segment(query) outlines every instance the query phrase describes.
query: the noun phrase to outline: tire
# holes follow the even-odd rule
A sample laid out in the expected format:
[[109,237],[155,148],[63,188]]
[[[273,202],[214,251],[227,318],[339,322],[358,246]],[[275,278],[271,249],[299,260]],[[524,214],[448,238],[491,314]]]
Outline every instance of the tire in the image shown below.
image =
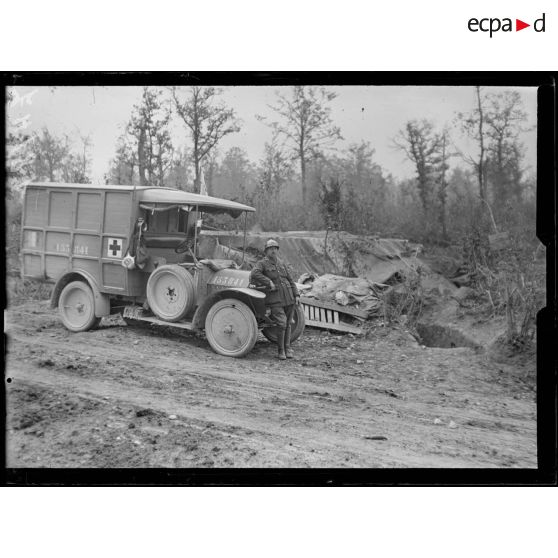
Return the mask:
[[239,299],[227,298],[218,301],[210,308],[205,321],[205,334],[210,345],[215,352],[222,355],[237,358],[242,357],[251,351],[256,342],[258,333],[257,321],[251,309]]
[[193,277],[187,270],[177,265],[165,265],[156,269],[150,276],[147,283],[147,300],[150,308],[156,316],[165,321],[171,322],[175,322],[180,320],[194,308],[195,302],[195,289]]
[[[296,305],[294,310],[293,317],[294,324],[291,325],[291,337],[290,342],[292,343],[296,341],[302,334],[304,330],[305,326],[305,321],[303,309],[300,305]],[[277,339],[277,332],[275,327],[267,327],[262,330],[263,335],[271,342],[276,343]]]
[[95,308],[93,292],[88,284],[82,281],[73,281],[64,287],[60,295],[58,307],[60,316],[64,326],[69,330],[75,332],[80,332],[89,330],[96,327],[99,323],[101,318],[95,316]]

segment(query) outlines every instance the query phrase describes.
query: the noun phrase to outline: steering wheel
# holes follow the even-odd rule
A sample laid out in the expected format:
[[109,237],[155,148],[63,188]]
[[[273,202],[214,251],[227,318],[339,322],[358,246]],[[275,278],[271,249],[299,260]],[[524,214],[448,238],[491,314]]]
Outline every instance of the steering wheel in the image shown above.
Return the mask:
[[174,249],[175,253],[180,254],[190,251],[191,252],[192,239],[188,238],[182,242]]

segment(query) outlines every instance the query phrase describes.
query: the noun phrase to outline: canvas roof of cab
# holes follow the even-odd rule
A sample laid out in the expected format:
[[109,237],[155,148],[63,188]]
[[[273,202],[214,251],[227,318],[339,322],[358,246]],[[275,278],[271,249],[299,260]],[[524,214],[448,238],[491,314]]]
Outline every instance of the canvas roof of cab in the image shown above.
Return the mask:
[[176,189],[163,187],[120,185],[83,184],[44,182],[33,182],[26,185],[31,186],[36,186],[60,188],[117,190],[126,191],[134,190],[139,193],[140,206],[145,209],[152,210],[166,210],[178,206],[188,211],[198,208],[199,211],[214,213],[225,212],[236,218],[243,212],[254,212],[256,208],[236,202],[224,199],[192,193]]
[[255,212],[254,208],[234,201],[197,194],[169,188],[149,188],[141,191],[141,207],[148,209],[169,205],[178,205],[190,210],[197,208],[201,211],[208,212],[225,212],[234,217],[238,217],[242,212]]

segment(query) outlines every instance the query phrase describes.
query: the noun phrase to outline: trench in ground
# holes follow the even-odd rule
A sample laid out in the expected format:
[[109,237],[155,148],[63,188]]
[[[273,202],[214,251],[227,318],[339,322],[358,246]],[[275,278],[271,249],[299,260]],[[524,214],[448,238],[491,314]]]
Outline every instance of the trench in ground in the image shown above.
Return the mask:
[[480,348],[479,344],[461,332],[453,328],[436,324],[431,324],[419,323],[416,327],[420,343],[428,347],[445,348],[470,347],[476,349]]

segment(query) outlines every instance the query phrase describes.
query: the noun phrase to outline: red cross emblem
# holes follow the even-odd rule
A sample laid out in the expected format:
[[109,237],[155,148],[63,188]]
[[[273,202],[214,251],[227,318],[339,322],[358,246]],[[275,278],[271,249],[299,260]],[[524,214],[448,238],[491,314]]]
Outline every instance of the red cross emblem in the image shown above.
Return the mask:
[[108,257],[121,258],[122,256],[122,243],[121,239],[108,238],[108,248],[107,253]]

